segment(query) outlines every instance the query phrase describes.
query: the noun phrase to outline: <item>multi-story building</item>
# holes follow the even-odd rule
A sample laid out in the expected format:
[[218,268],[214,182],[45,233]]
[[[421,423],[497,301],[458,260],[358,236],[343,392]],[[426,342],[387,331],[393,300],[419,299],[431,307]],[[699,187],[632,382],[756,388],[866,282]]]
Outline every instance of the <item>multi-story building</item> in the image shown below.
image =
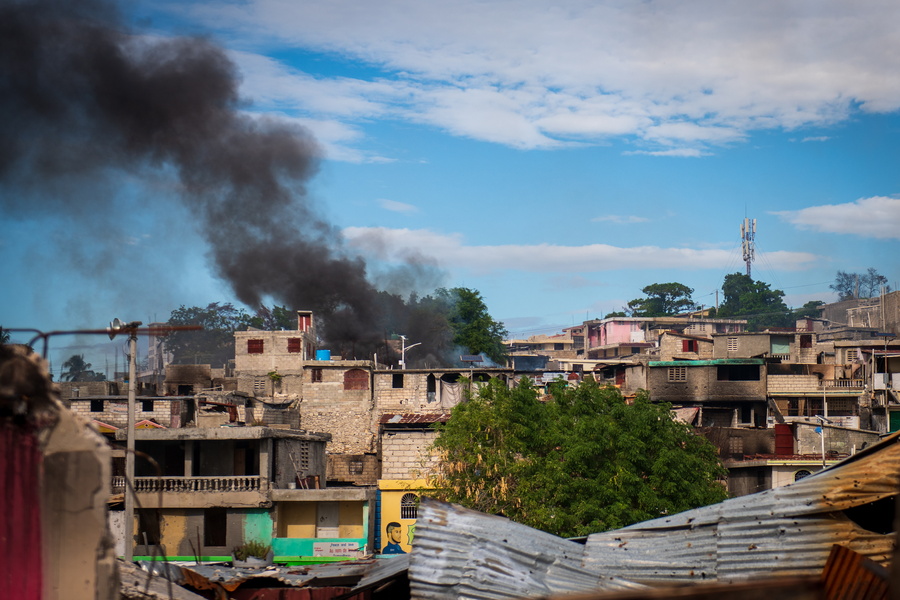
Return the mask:
[[[361,488],[327,488],[325,473],[325,446],[331,436],[282,428],[240,426],[137,429],[134,442],[139,455],[153,460],[136,460],[134,486],[136,501],[134,555],[163,555],[175,560],[200,556],[207,560],[228,560],[234,548],[250,540],[271,545],[274,555],[282,562],[316,561],[336,557],[357,557],[372,551],[374,491]],[[121,531],[125,516],[121,511],[111,513],[115,531]],[[124,476],[115,479],[113,491],[124,492]],[[126,431],[116,431],[117,440],[124,441]],[[120,537],[123,551],[127,542]]]

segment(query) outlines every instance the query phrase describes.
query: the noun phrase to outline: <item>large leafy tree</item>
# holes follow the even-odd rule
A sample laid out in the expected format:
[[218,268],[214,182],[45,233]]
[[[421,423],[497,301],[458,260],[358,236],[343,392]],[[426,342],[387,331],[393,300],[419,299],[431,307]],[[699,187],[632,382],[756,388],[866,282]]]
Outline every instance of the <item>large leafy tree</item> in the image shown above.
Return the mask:
[[887,286],[888,281],[886,277],[878,273],[876,269],[870,268],[864,273],[850,273],[842,271],[837,272],[834,283],[828,287],[837,293],[840,301],[849,300],[855,298],[869,298],[880,294],[882,286],[886,287],[886,291],[890,291],[890,286]]
[[73,382],[106,381],[106,375],[96,372],[92,368],[92,364],[85,361],[84,354],[79,355],[77,354],[72,356],[63,363],[63,371],[61,375],[64,381]]
[[722,288],[724,299],[716,314],[720,317],[730,317],[747,319],[749,330],[761,330],[767,327],[789,327],[794,324],[793,315],[783,300],[784,292],[780,290],[774,290],[766,283],[754,280],[749,276],[739,273],[734,273],[725,276]]
[[576,536],[619,527],[723,500],[728,495],[719,480],[725,473],[714,448],[706,439],[694,434],[689,426],[672,419],[669,405],[652,403],[643,392],[629,405],[615,387],[600,387],[590,379],[574,387],[555,383],[547,400],[527,380],[512,389],[494,379],[466,402],[454,407],[450,421],[441,427],[433,448],[440,458],[441,472],[436,478],[434,496],[484,512],[503,515],[518,522],[562,536]]
[[187,307],[183,305],[172,312],[168,324],[172,326],[201,326],[202,330],[192,331],[176,331],[170,334],[166,341],[166,349],[173,354],[175,364],[209,364],[214,367],[222,367],[235,356],[234,332],[244,328],[251,323],[251,317],[244,311],[236,308],[231,304],[214,302],[204,307]]
[[691,297],[694,290],[688,286],[675,282],[670,283],[657,283],[646,286],[642,290],[646,297],[636,299],[628,302],[628,310],[633,316],[642,317],[673,316],[688,311],[696,310],[696,305]]
[[474,354],[484,354],[496,363],[503,363],[508,353],[503,342],[508,333],[502,323],[495,321],[489,313],[486,305],[479,291],[466,288],[458,287],[448,290],[442,288],[436,291],[436,295],[448,304],[448,321],[453,332],[453,342]]

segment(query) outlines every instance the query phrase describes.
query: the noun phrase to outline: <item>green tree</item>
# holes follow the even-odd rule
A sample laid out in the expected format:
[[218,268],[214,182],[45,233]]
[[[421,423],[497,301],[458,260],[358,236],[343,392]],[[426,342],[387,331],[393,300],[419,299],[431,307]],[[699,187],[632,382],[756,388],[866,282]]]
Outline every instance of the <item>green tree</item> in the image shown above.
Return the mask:
[[646,297],[633,300],[629,302],[627,307],[632,316],[641,317],[673,316],[685,312],[695,310],[696,306],[691,297],[694,290],[688,286],[675,282],[669,283],[659,283],[646,286],[642,290]]
[[9,331],[4,329],[1,325],[0,328],[0,344],[4,344],[8,343],[10,339],[10,335]]
[[828,286],[838,294],[840,301],[848,300],[856,298],[868,298],[880,295],[882,286],[885,286],[886,291],[890,292],[890,286],[887,286],[887,278],[879,274],[876,269],[870,267],[864,274],[837,271],[834,283]]
[[810,301],[806,303],[801,307],[793,311],[793,319],[797,319],[813,317],[819,317],[821,313],[820,314],[819,308],[825,304],[823,301],[817,300],[813,301]]
[[633,403],[628,405],[615,387],[599,387],[591,379],[571,388],[561,381],[551,386],[549,398],[544,401],[527,379],[512,389],[494,378],[465,403],[456,406],[448,423],[441,426],[433,448],[440,458],[441,474],[436,478],[434,496],[487,513],[500,514],[519,522],[566,538],[610,529],[724,500],[727,494],[719,479],[726,474],[711,443],[671,417],[671,405],[651,403],[646,393],[639,394]]
[[263,305],[258,308],[254,316],[247,318],[247,324],[258,329],[269,331],[292,330],[297,328],[297,313],[282,306],[274,306],[270,308]]
[[450,290],[440,289],[435,292],[437,296],[447,302],[448,310],[448,321],[453,333],[453,343],[466,349],[473,354],[484,354],[496,363],[501,364],[506,360],[507,350],[503,342],[508,333],[503,324],[494,320],[489,313],[486,305],[479,292],[468,288],[457,287]]
[[250,324],[251,318],[248,314],[229,303],[222,304],[214,302],[204,307],[187,307],[183,305],[171,313],[168,325],[173,326],[199,325],[204,329],[196,331],[176,331],[170,334],[166,341],[166,349],[173,353],[174,364],[209,364],[213,367],[223,367],[235,354],[234,332],[243,329]]
[[91,363],[86,362],[83,354],[79,355],[72,355],[72,356],[64,362],[62,366],[64,370],[61,376],[64,381],[73,382],[104,381],[107,379],[104,374],[93,371]]
[[793,325],[793,316],[790,310],[783,302],[784,292],[780,290],[772,290],[767,283],[754,280],[745,274],[734,273],[725,276],[724,282],[722,287],[724,300],[716,312],[716,316],[747,319],[749,330],[761,330],[767,327],[788,327]]

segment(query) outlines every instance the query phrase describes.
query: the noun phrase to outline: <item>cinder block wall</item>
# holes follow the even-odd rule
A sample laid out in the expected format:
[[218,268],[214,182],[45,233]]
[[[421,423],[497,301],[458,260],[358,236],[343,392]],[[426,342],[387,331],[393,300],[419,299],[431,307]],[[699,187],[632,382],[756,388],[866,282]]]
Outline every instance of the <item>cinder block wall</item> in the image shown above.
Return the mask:
[[436,457],[430,455],[428,450],[438,434],[434,431],[388,431],[383,434],[381,442],[382,450],[382,479],[417,479],[426,477],[434,472],[437,467]]

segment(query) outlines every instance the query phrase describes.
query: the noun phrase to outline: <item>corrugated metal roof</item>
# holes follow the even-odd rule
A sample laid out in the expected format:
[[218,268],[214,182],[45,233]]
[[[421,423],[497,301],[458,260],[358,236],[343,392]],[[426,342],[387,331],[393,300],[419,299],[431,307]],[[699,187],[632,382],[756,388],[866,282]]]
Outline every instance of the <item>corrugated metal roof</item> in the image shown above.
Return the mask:
[[572,591],[639,589],[641,585],[584,569],[581,565],[583,547],[579,544],[513,522],[501,517],[484,514],[457,506],[423,498],[419,507],[415,541],[410,557],[409,578],[412,597],[418,599],[505,599],[554,594]]
[[[890,531],[893,514],[893,498],[900,489],[900,437],[899,433],[838,464],[790,485],[725,501],[721,503],[637,524],[622,529],[589,535],[584,552],[584,566],[592,570],[644,582],[670,581],[693,581],[705,579],[736,580],[762,576],[813,575],[821,572],[833,544],[841,544],[883,565],[891,555],[894,535],[878,531]],[[869,530],[856,523],[854,507],[866,507]]]
[[390,413],[381,415],[380,420],[380,424],[431,424],[441,422],[447,422],[450,417],[450,413],[405,413],[393,414]]
[[207,582],[220,584],[227,589],[234,590],[246,581],[253,579],[273,579],[291,587],[317,586],[336,586],[351,587],[357,584],[380,560],[376,559],[370,559],[310,565],[299,567],[285,567],[273,566],[265,569],[237,568],[222,564],[180,566],[169,563],[143,561],[139,563],[143,568],[161,576],[167,576],[178,584],[190,584],[196,587],[199,582]]

